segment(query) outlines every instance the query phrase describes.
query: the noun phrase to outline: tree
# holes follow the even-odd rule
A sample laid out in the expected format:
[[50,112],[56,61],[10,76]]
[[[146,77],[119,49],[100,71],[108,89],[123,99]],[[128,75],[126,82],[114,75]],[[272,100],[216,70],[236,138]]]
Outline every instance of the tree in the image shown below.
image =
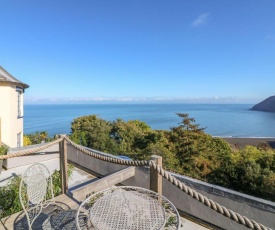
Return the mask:
[[195,118],[189,118],[188,114],[177,113],[182,120],[177,127],[173,127],[169,130],[153,130],[144,122],[136,120],[124,121],[120,119],[110,122],[93,115],[76,118],[72,123],[71,132],[71,139],[77,143],[86,146],[105,152],[112,153],[116,155],[124,155],[128,156],[134,160],[147,160],[152,155],[159,155],[163,157],[164,167],[169,170],[232,189],[249,194],[258,196],[266,199],[275,200],[275,151],[264,144],[257,147],[249,146],[242,150],[234,149],[223,139],[213,137],[203,132],[205,128],[201,128],[195,122]]
[[180,168],[182,173],[191,175],[192,176],[198,177],[197,172],[201,170],[198,169],[196,161],[197,161],[198,157],[202,152],[206,150],[207,146],[204,140],[209,137],[203,132],[204,128],[200,128],[198,124],[195,124],[195,118],[189,118],[189,115],[185,113],[177,113],[178,116],[182,118],[182,120],[177,127],[172,127],[169,135],[169,139],[172,145],[172,148],[176,155],[179,161]]
[[92,115],[88,116],[84,116],[74,119],[71,126],[71,139],[77,143],[81,145],[89,147],[97,150],[106,152],[115,153],[115,147],[114,142],[110,137],[110,135],[112,127],[111,123],[104,120],[100,118],[95,115]]
[[111,136],[115,141],[117,145],[117,148],[120,154],[126,155],[134,159],[142,160],[146,159],[150,156],[150,152],[146,150],[151,144],[157,142],[157,133],[153,130],[144,122],[136,120],[130,120],[126,122],[118,118],[112,125],[113,125]]
[[199,133],[203,132],[205,128],[201,128],[200,129],[199,124],[195,124],[195,119],[193,118],[189,118],[189,114],[185,113],[176,113],[181,119],[182,117],[182,121],[180,122],[179,123],[179,127],[180,127],[184,130],[188,132],[189,131],[197,133]]
[[275,152],[272,148],[266,149],[260,149],[253,146],[246,146],[245,148],[239,151],[231,152],[231,154],[225,155],[220,161],[220,166],[213,170],[208,176],[208,181],[237,191],[271,200],[275,200],[275,172],[274,168],[275,164]]

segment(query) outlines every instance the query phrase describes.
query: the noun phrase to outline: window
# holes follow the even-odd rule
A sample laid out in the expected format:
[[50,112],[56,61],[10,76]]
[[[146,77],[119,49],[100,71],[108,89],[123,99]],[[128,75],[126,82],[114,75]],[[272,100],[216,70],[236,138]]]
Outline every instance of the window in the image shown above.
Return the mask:
[[22,101],[23,93],[23,89],[20,87],[16,87],[17,95],[17,102],[18,118],[24,117],[23,116],[23,105]]
[[20,147],[21,145],[21,132],[17,134],[17,147]]

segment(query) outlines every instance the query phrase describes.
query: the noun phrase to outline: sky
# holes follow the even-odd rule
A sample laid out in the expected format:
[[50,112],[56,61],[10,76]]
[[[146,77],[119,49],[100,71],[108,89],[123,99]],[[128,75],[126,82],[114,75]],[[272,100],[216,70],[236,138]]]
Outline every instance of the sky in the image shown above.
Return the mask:
[[199,103],[256,103],[275,94],[275,0],[241,0],[237,1],[227,0],[172,0],[73,0],[60,1],[54,0],[41,1],[33,0],[0,0],[0,65],[12,75],[30,86],[25,92],[25,103],[95,103],[118,102],[134,103],[138,102]]

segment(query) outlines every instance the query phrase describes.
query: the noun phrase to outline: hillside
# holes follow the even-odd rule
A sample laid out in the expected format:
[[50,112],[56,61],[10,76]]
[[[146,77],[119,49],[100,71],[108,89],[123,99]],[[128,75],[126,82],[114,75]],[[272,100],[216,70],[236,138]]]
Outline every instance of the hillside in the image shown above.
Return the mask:
[[275,96],[272,96],[255,105],[250,109],[256,111],[275,112]]

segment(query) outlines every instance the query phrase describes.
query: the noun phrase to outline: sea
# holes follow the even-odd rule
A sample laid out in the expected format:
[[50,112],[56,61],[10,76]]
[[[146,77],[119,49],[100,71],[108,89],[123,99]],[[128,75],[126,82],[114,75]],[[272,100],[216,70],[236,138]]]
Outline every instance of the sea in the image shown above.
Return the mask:
[[24,107],[24,133],[27,134],[35,133],[37,131],[47,131],[52,138],[55,134],[70,134],[71,130],[71,124],[75,118],[82,116],[90,115],[94,114],[101,118],[109,121],[113,121],[119,118],[125,121],[132,120],[138,120],[146,122],[152,129],[159,130],[168,130],[172,127],[178,126],[181,120],[175,113],[188,113],[190,118],[194,118],[197,124],[205,128],[205,132],[213,136],[226,137],[275,137],[275,113],[254,111],[250,110],[253,104],[26,104]]

